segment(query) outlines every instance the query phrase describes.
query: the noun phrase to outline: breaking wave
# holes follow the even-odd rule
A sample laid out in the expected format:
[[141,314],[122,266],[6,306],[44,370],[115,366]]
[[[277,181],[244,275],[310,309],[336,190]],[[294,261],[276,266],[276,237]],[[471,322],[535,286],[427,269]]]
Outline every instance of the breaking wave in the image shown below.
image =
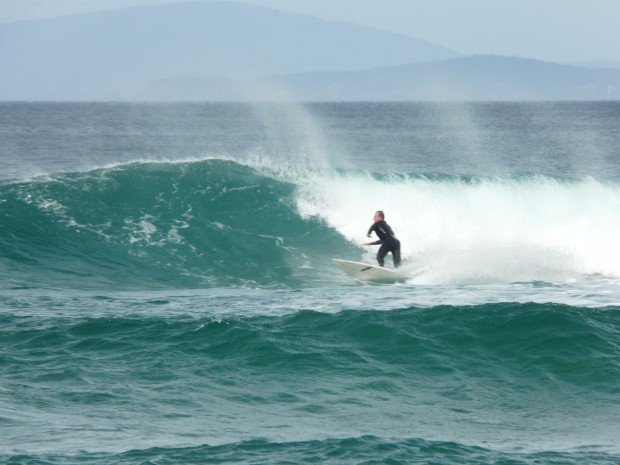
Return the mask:
[[374,210],[382,209],[402,242],[406,269],[431,268],[413,280],[417,283],[475,283],[570,279],[581,274],[620,277],[620,186],[591,180],[564,180],[538,175],[525,175],[506,178],[481,178],[462,176],[380,173],[353,170],[287,170],[265,164],[242,164],[227,159],[171,162],[142,162],[0,184],[0,272],[11,286],[131,287],[268,286],[296,286],[341,279],[329,263],[330,256],[371,261],[373,252],[360,247]]

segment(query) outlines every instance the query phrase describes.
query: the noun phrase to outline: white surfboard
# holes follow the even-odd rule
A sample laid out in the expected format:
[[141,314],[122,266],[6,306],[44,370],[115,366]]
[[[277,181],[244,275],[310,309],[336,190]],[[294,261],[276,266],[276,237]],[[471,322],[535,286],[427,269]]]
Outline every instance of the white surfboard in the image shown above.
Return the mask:
[[336,259],[332,259],[333,264],[350,276],[362,281],[377,283],[395,283],[407,281],[408,277],[396,271],[389,269],[364,263],[352,261]]

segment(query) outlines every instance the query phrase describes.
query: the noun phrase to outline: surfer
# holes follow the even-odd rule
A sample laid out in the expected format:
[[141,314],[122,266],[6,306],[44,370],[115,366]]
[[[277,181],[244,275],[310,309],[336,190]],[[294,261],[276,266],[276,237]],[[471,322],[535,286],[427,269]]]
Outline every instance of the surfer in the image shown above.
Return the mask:
[[377,254],[377,259],[379,266],[384,267],[384,259],[388,252],[392,253],[393,260],[395,268],[399,267],[401,262],[400,247],[400,241],[396,238],[392,229],[385,221],[385,216],[383,211],[375,211],[373,218],[374,224],[368,229],[367,237],[371,237],[371,233],[374,231],[379,238],[377,241],[364,243],[363,246],[366,246],[382,244]]

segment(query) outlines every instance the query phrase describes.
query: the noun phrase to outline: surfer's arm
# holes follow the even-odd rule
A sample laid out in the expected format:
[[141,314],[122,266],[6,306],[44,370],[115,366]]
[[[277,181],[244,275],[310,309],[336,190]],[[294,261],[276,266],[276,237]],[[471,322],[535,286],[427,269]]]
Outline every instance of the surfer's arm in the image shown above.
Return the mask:
[[372,224],[367,233],[367,237],[371,237],[371,233],[375,230],[376,224]]
[[383,240],[376,240],[378,241],[370,242],[363,244],[365,246],[376,245],[383,244]]

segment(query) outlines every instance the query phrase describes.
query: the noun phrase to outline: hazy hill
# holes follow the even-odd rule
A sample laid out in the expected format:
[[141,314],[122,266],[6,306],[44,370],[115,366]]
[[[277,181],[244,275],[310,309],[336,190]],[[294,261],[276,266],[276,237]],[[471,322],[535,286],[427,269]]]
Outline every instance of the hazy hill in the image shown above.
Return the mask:
[[331,70],[349,70],[417,62],[458,56],[455,52],[433,44],[402,35],[384,32],[348,23],[327,21],[303,15],[285,13],[272,9],[227,2],[194,2],[161,6],[146,6],[33,21],[25,21],[0,25],[0,99],[50,100],[108,99],[133,97],[154,80],[186,77],[252,79],[278,74]]
[[591,68],[602,69],[600,68],[609,69],[620,69],[620,61],[608,60],[595,60],[593,61],[589,61],[577,64],[579,66],[587,68]]
[[290,89],[305,99],[314,100],[535,100],[593,100],[620,99],[620,70],[588,69],[523,58],[486,55],[481,55],[402,66],[388,67],[355,72],[301,74],[282,77],[275,80],[278,86]]
[[620,70],[598,69],[588,69],[522,58],[498,56],[473,56],[402,66],[386,67],[354,72],[329,72],[296,74],[252,82],[248,81],[173,80],[155,82],[142,97],[148,99],[197,100],[275,100],[290,98],[302,100],[339,101],[374,100],[378,101],[441,100],[459,101],[468,100],[620,100]]

